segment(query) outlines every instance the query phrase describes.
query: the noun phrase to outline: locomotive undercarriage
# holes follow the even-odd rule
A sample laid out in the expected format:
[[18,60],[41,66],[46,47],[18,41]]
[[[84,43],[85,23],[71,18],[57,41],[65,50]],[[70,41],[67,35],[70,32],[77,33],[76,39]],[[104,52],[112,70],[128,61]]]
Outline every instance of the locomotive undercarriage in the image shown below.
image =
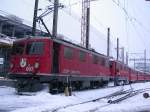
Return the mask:
[[48,86],[49,90],[50,93],[54,94],[62,92],[66,91],[65,90],[65,88],[69,88],[69,90],[78,90],[91,89],[98,88],[102,87],[107,86],[108,82],[113,80],[111,79],[113,78],[99,77],[84,77],[66,76],[61,76],[54,74],[52,75],[54,76],[46,76],[24,75],[27,77],[18,77],[18,75],[10,75],[14,77],[10,77],[17,80],[15,86],[16,89],[19,94],[21,94],[21,92],[35,92],[40,90],[43,89],[43,85],[47,84],[46,85]]
[[123,78],[121,77],[118,76],[114,77],[114,85],[117,86],[126,85],[130,83],[128,79],[127,78]]

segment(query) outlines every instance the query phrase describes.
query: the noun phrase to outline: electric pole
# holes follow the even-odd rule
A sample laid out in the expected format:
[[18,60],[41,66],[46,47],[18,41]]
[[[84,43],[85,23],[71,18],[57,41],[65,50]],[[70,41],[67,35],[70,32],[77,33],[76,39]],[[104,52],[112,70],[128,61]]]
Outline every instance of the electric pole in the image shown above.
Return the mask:
[[36,26],[37,16],[38,8],[38,4],[39,0],[35,0],[34,15],[33,20],[32,35],[33,36],[35,36],[36,30]]
[[88,7],[87,10],[87,18],[86,31],[86,47],[88,50],[89,46],[89,42],[90,28],[90,7]]
[[108,28],[107,35],[107,57],[111,56],[110,55],[109,52],[110,54],[110,28]]
[[126,65],[128,65],[128,52],[126,52]]
[[117,62],[119,58],[119,38],[117,38]]
[[89,45],[89,32],[90,28],[89,30],[90,22],[90,0],[82,0],[82,11],[81,26],[81,44],[88,49]]
[[58,10],[59,0],[54,0],[54,6],[53,19],[53,32],[52,30],[53,33],[52,34],[55,39],[57,36],[57,29],[58,15]]
[[143,53],[129,53],[131,54],[135,54],[136,56],[137,57],[138,55],[142,55],[143,57],[142,58],[136,58],[134,57],[135,58],[130,58],[129,61],[133,61],[134,63],[134,68],[138,69],[144,72],[144,73],[150,70],[148,70],[147,62],[150,61],[150,59],[147,58],[146,53],[146,48]]
[[124,47],[122,47],[122,61],[124,64],[124,56],[125,58],[124,53]]
[[146,64],[146,48],[144,51],[144,70],[146,73],[146,67],[147,69]]

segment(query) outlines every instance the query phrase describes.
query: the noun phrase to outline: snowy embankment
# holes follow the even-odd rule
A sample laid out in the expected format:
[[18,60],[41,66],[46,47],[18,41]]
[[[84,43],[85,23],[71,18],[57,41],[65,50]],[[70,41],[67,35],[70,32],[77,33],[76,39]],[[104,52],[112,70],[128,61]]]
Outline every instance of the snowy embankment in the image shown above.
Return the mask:
[[[16,95],[15,90],[14,88],[6,87],[0,87],[0,112],[12,111],[15,112],[57,112],[55,111],[60,112],[136,112],[134,111],[139,112],[146,111],[150,110],[150,98],[146,99],[143,98],[143,94],[142,93],[131,98],[125,100],[117,104],[113,104],[109,105],[108,106],[107,99],[103,99],[95,102],[90,102],[82,104],[76,105],[73,104],[76,104],[94,99],[108,95],[112,93],[121,89],[122,89],[122,87],[104,88],[105,89],[90,90],[79,92],[73,92],[73,95],[68,97],[64,96],[64,94],[52,95],[45,91],[38,92],[33,95],[29,96],[25,95]],[[132,84],[132,89],[150,88],[150,83],[138,83],[136,84]],[[129,85],[124,87],[124,89],[129,89],[130,87]],[[64,108],[62,107],[69,105],[69,107]],[[75,106],[70,106],[73,105],[74,105]]]

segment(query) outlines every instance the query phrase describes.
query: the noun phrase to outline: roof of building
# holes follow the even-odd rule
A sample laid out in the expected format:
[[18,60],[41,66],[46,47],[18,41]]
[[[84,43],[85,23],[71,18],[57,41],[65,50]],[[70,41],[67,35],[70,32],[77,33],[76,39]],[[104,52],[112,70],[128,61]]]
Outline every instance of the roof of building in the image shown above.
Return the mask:
[[[24,32],[28,32],[28,35],[32,33],[32,23],[18,17],[14,15],[8,13],[1,10],[0,11],[0,22],[7,25],[7,27],[12,26],[16,27],[15,28],[15,31],[20,33],[24,34]],[[38,28],[36,32],[39,33],[42,31],[39,29]],[[46,33],[44,31],[41,32]]]

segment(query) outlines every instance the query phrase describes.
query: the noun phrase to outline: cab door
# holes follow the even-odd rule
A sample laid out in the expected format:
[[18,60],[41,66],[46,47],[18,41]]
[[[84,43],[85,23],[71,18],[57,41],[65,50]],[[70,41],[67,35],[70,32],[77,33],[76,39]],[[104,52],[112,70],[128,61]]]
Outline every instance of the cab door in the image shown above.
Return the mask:
[[53,52],[52,65],[52,73],[59,73],[59,63],[60,59],[59,61],[60,51],[60,44],[55,42],[53,44]]

